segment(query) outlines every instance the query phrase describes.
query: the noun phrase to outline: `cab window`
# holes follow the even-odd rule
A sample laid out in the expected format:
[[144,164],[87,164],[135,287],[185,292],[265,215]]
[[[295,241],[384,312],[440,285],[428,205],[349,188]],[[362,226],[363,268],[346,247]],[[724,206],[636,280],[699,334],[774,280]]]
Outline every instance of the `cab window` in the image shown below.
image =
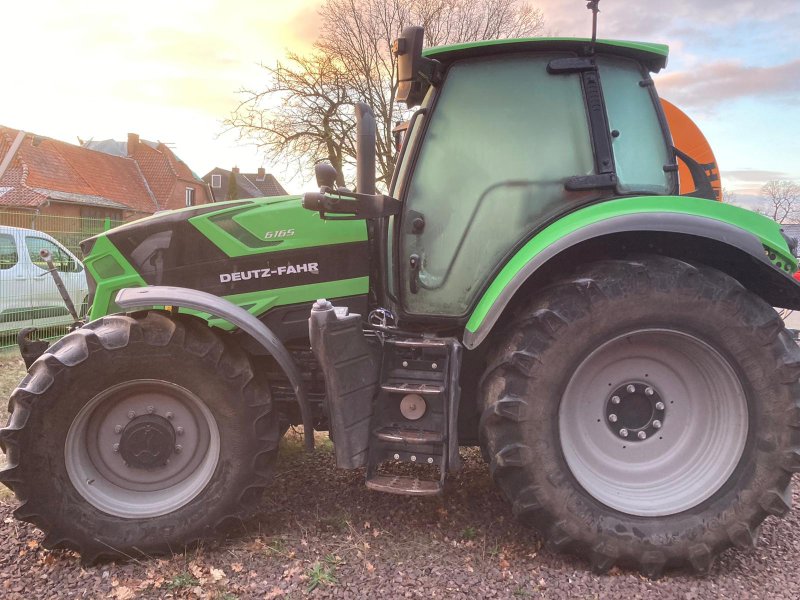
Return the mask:
[[[547,64],[561,53],[542,53],[466,60],[452,65],[431,114],[405,198],[399,262],[403,298],[408,312],[416,314],[463,315],[506,256],[543,224],[557,214],[596,195],[596,191],[578,193],[565,190],[564,181],[570,177],[593,174],[594,162],[580,79],[576,74],[554,76],[548,73]],[[418,274],[407,268],[414,256],[418,257]],[[415,219],[425,223],[421,230],[413,228],[410,223]]]

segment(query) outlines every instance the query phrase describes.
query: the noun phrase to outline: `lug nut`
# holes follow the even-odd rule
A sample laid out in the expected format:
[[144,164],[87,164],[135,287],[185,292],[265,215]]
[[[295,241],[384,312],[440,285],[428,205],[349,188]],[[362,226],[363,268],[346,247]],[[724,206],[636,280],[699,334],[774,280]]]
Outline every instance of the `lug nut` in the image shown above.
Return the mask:
[[427,460],[428,463],[431,464],[434,462],[433,458],[431,457],[430,456]]
[[616,396],[612,396],[611,400],[612,404],[619,404],[621,399],[619,398],[621,397],[614,395]]
[[646,432],[642,431],[639,431],[637,435],[638,438],[642,440],[646,439],[647,435]]
[[630,393],[634,393],[636,390],[635,385],[631,384],[629,384],[626,388],[626,390]]
[[623,437],[628,437],[629,433],[627,429],[623,428],[619,430],[619,435]]
[[645,394],[648,396],[650,396],[654,395],[654,391],[653,388],[649,387],[648,386],[645,390]]
[[152,406],[148,406],[147,408],[147,412],[148,414],[152,414],[155,412],[155,408]]
[[397,453],[396,452],[393,456],[394,460],[398,460],[400,459],[400,455]]
[[609,421],[613,423],[617,422],[618,418],[616,414],[610,414],[608,417]]
[[175,448],[174,447],[176,453],[179,453],[183,450],[182,445],[176,445]]
[[176,429],[176,434],[179,435],[183,435],[184,433],[184,428],[179,426]]
[[133,410],[129,410],[131,411],[128,411],[127,416],[129,419],[133,419],[136,415],[136,414]]
[[660,429],[662,426],[662,424],[660,420],[654,420],[652,426],[656,429]]
[[115,453],[119,452],[119,447],[121,446],[117,443],[116,442],[113,446],[113,450]]
[[660,401],[655,404],[655,408],[660,411],[663,411],[665,407],[664,403]]
[[118,434],[119,434],[123,431],[123,427],[120,425],[116,425],[114,428],[115,433]]
[[417,458],[415,455],[412,455],[410,458],[410,459],[412,462],[416,462]]
[[170,411],[168,413],[167,411],[166,415],[165,415],[167,419],[173,419],[174,417],[174,413]]

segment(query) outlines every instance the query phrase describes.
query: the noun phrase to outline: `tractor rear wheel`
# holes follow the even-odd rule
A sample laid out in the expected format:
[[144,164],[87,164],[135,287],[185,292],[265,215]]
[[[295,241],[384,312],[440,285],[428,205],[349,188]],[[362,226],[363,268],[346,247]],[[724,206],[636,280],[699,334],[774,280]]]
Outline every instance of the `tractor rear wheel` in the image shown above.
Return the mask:
[[36,361],[12,397],[9,425],[0,432],[0,442],[8,455],[8,467],[0,473],[0,480],[13,489],[21,503],[14,514],[45,531],[45,546],[75,549],[90,563],[102,558],[174,551],[213,534],[223,526],[251,515],[269,478],[279,439],[277,415],[273,413],[268,387],[254,376],[248,356],[201,323],[153,312],[129,316],[110,316],[93,322],[63,338]]
[[725,547],[753,545],[762,520],[768,515],[783,516],[791,508],[790,475],[800,469],[800,351],[774,310],[731,278],[710,268],[661,257],[646,257],[639,260],[596,262],[542,291],[510,319],[505,333],[497,337],[483,384],[483,411],[480,428],[481,440],[493,477],[519,517],[539,528],[554,549],[588,556],[598,572],[620,563],[656,577],[666,568],[687,566],[704,573]]

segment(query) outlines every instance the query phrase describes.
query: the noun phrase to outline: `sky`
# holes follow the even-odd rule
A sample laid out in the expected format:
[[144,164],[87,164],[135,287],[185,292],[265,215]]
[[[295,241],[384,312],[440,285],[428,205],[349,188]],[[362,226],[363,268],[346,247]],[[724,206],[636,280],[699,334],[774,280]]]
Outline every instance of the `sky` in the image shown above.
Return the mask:
[[[128,131],[138,133],[143,139],[166,142],[200,176],[217,167],[253,172],[262,166],[277,176],[292,193],[313,187],[223,129],[222,123],[241,99],[236,90],[263,86],[264,73],[259,64],[274,64],[287,51],[306,52],[316,39],[318,0],[170,0],[126,2],[103,0],[28,0],[4,3],[3,12],[3,90],[0,94],[0,124],[73,143],[81,139],[126,139]],[[754,203],[762,184],[770,179],[800,179],[800,51],[796,32],[800,30],[800,13],[794,0],[600,0],[599,37],[668,43],[671,51],[668,68],[655,77],[659,93],[690,114],[709,139],[722,173],[723,184],[741,203]],[[592,20],[583,0],[533,0],[544,14],[546,35],[590,36]]]

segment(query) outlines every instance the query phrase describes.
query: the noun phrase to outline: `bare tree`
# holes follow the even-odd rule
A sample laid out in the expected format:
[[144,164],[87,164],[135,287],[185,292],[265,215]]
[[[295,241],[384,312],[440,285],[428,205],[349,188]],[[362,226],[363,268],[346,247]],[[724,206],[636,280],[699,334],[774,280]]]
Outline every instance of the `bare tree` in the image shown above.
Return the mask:
[[800,185],[790,180],[770,180],[760,189],[764,200],[758,211],[763,214],[782,224],[800,221]]
[[474,40],[531,36],[542,30],[542,13],[523,0],[326,0],[320,10],[322,23],[319,39],[310,55],[302,57],[292,53],[274,67],[263,66],[270,82],[263,90],[242,89],[243,101],[225,123],[229,128],[238,130],[240,138],[256,143],[275,159],[292,161],[304,173],[320,160],[329,160],[342,177],[344,166],[354,164],[355,154],[353,103],[363,101],[373,106],[377,121],[377,180],[387,185],[395,168],[392,128],[406,113],[395,101],[396,60],[390,50],[393,39],[408,25],[422,25],[425,29],[427,47]]
[[722,187],[722,202],[725,203],[737,205],[738,203],[738,196],[732,191],[726,187]]

